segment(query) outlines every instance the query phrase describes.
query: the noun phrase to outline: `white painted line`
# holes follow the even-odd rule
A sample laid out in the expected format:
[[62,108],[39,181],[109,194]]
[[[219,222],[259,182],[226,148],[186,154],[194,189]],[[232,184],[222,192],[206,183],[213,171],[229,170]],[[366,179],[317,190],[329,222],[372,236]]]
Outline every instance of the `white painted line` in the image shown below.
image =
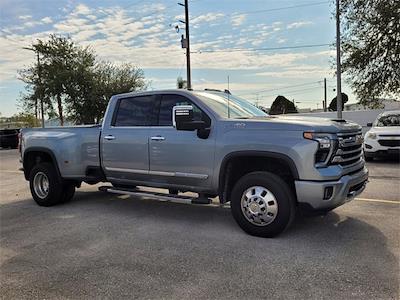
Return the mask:
[[7,170],[0,170],[0,173],[8,173],[19,174],[23,174],[23,172],[21,171]]
[[374,202],[385,203],[400,204],[400,201],[389,200],[377,199],[358,198],[355,198],[355,200],[361,201]]

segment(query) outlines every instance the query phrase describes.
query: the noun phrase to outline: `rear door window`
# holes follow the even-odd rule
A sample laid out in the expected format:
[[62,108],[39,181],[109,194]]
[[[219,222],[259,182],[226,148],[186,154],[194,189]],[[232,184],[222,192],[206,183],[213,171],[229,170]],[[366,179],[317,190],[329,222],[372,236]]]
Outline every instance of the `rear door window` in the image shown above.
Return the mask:
[[157,115],[155,112],[156,95],[146,95],[140,96],[126,98],[122,98],[117,105],[116,113],[112,125],[117,127],[136,126],[151,126],[157,124]]

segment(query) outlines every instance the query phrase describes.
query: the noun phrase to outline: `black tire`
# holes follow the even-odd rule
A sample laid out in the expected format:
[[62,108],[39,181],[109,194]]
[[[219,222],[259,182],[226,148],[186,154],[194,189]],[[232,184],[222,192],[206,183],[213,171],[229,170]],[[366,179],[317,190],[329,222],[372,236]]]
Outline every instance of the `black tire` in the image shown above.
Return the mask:
[[[33,198],[38,205],[47,207],[55,205],[63,202],[65,196],[63,194],[64,190],[64,186],[60,177],[59,177],[55,168],[51,163],[44,162],[39,164],[35,165],[30,172],[29,178],[30,186],[31,193]],[[34,186],[34,177],[39,173],[43,173],[47,177],[48,181],[48,192],[46,197],[40,197],[36,192]]]
[[63,187],[63,192],[62,199],[60,203],[64,203],[70,201],[73,197],[75,193],[75,185],[71,184],[65,184]]
[[[279,234],[289,227],[295,216],[295,199],[293,193],[290,188],[280,177],[268,172],[253,172],[244,176],[238,180],[233,189],[231,197],[231,210],[234,218],[240,227],[246,232],[251,235],[262,237],[273,237]],[[244,215],[241,205],[241,201],[243,193],[253,186],[260,186],[265,188],[271,192],[275,198],[278,208],[276,215],[272,222],[266,225],[260,226],[252,224]]]
[[374,160],[374,157],[373,156],[365,155],[365,161],[370,162]]

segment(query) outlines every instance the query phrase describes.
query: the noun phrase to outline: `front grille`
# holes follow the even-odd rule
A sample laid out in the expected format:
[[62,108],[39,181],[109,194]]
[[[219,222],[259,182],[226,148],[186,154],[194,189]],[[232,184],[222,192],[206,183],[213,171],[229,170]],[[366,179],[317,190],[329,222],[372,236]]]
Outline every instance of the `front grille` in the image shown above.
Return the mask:
[[355,131],[357,132],[342,133],[338,133],[337,136],[338,136],[337,147],[332,156],[331,164],[335,165],[339,165],[343,167],[349,167],[354,165],[359,162],[362,158],[363,154],[362,149],[362,144],[363,140],[361,131]]
[[400,140],[378,140],[378,143],[382,146],[391,147],[395,147],[400,146]]

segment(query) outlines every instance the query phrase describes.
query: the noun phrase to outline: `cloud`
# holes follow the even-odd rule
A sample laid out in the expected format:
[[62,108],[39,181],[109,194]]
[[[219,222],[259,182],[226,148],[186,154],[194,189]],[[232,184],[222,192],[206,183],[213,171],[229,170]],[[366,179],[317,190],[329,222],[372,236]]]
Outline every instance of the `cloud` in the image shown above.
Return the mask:
[[78,4],[75,8],[72,14],[75,15],[86,15],[90,13],[91,11],[88,6],[87,6],[83,4]]
[[298,22],[294,22],[287,25],[287,29],[295,29],[306,26],[313,24],[313,22],[309,21],[300,21]]
[[214,21],[216,20],[224,17],[224,14],[220,13],[206,13],[208,14],[197,16],[199,17],[194,17],[191,22],[191,24],[195,25],[201,23]]
[[32,16],[30,15],[22,15],[18,17],[20,20],[27,20],[32,18]]
[[[144,11],[152,11],[151,16],[140,13],[139,16],[131,11],[117,6],[94,9],[83,4],[79,4],[71,9],[61,20],[54,20],[47,16],[38,21],[33,21],[26,16],[24,26],[35,26],[34,22],[41,25],[46,25],[45,30],[39,31],[35,33],[23,34],[10,28],[4,28],[3,32],[8,32],[7,37],[0,37],[0,42],[2,46],[2,65],[0,79],[16,79],[17,70],[32,63],[33,59],[32,53],[21,48],[28,46],[37,39],[47,39],[50,33],[67,35],[82,46],[91,46],[101,60],[107,60],[117,63],[131,62],[136,63],[142,68],[157,68],[180,69],[185,56],[179,41],[180,37],[166,22],[165,6],[155,4],[146,6]],[[284,68],[289,68],[313,56],[309,53],[288,53],[244,52],[216,52],[208,53],[204,52],[192,54],[192,68],[220,70],[224,69],[257,70],[269,67]],[[192,38],[192,50],[214,50],[238,47],[254,47],[260,45],[268,39],[276,38],[274,31],[285,26],[280,22],[276,22],[269,25],[264,23],[252,24],[247,27],[250,31],[241,30],[235,35],[230,34],[222,35],[217,37],[209,36],[209,32],[194,31]],[[221,13],[207,13],[192,20],[194,24],[214,21],[222,19],[226,16]],[[226,21],[238,26],[247,20],[245,15],[236,15]],[[330,55],[329,51],[319,53],[321,59]],[[302,70],[310,73],[319,70]],[[287,73],[295,69],[285,69]],[[279,43],[283,38],[275,40]]]
[[41,21],[43,24],[48,24],[53,23],[53,20],[49,17],[44,17],[46,18],[42,18]]
[[288,39],[282,38],[278,38],[277,43],[280,44],[285,43],[287,40]]
[[232,25],[236,27],[241,25],[245,22],[246,18],[246,15],[242,14],[238,15],[235,15],[231,17],[231,21]]

